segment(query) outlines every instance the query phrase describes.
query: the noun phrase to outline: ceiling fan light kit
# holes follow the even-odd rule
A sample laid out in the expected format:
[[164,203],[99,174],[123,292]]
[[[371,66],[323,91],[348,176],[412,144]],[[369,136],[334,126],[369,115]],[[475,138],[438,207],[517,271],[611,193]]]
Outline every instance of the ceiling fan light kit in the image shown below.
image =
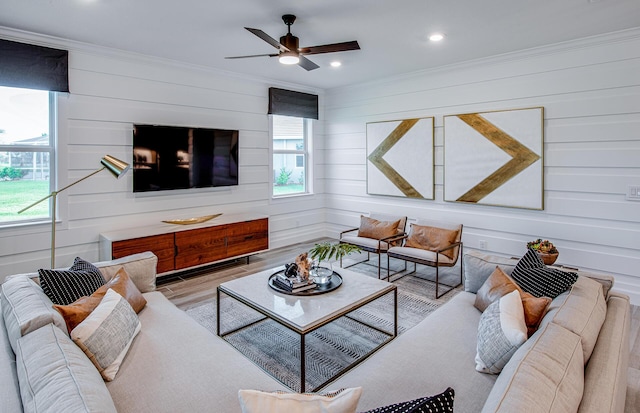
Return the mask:
[[286,14],[281,18],[288,27],[288,33],[280,38],[279,42],[261,30],[247,27],[244,28],[280,51],[276,54],[270,54],[239,56],[226,57],[226,59],[233,59],[259,57],[279,57],[279,63],[290,65],[297,64],[309,72],[320,67],[303,55],[330,53],[354,50],[359,50],[360,48],[357,41],[352,41],[325,45],[299,48],[299,38],[295,36],[291,33],[291,26],[296,19],[296,15]]

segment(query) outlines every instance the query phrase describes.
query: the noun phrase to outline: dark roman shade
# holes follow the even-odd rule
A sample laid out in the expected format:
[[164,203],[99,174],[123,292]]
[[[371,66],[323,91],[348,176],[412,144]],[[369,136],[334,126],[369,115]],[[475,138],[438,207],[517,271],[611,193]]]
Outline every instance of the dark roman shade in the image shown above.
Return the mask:
[[311,94],[276,88],[269,88],[269,103],[268,114],[288,116],[313,119],[318,119],[318,96]]
[[0,86],[15,87],[63,92],[69,92],[68,71],[68,51],[33,45],[0,39]]

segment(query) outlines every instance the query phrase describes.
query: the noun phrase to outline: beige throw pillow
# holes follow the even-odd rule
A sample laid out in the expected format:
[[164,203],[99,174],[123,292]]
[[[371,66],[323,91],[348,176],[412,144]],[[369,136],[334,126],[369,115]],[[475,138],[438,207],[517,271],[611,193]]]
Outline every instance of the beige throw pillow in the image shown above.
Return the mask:
[[[418,248],[433,251],[439,251],[457,241],[458,231],[428,226],[423,226],[415,224],[411,224],[411,230],[408,238],[405,244],[406,247]],[[451,259],[454,259],[455,248],[452,248],[441,253]]]
[[398,233],[398,227],[401,220],[393,221],[381,221],[365,216],[361,216],[361,223],[359,228],[358,235],[360,237],[370,238],[379,240],[390,237]]
[[268,392],[253,390],[240,390],[238,394],[242,413],[281,413],[285,412],[308,413],[355,413],[362,391],[361,387],[354,388],[342,389],[333,392],[317,394],[309,393],[302,393]]

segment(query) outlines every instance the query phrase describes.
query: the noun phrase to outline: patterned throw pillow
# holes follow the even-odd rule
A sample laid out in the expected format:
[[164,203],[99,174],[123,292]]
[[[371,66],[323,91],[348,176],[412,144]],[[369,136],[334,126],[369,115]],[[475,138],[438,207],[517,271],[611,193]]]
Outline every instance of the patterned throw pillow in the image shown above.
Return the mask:
[[476,363],[476,370],[485,373],[496,374],[500,373],[511,357],[516,351],[527,339],[527,328],[525,323],[523,307],[519,292],[514,290],[490,305],[483,313],[480,319],[478,330],[477,354],[475,359]]
[[54,304],[63,305],[67,305],[72,303],[81,297],[90,295],[106,282],[100,270],[92,264],[76,257],[72,266],[67,270],[57,270],[39,269],[38,271],[41,288]]
[[447,388],[443,393],[434,396],[421,398],[378,408],[365,412],[366,413],[446,413],[453,413],[453,407],[455,391],[451,388]]
[[572,272],[567,272],[547,267],[535,251],[529,249],[526,254],[521,258],[511,274],[511,276],[522,289],[536,297],[549,297],[553,299],[570,288],[577,280],[579,274]]
[[81,323],[71,331],[71,338],[83,351],[96,367],[106,381],[110,381],[114,379],[127,352],[135,337],[141,329],[141,324],[135,312],[129,303],[113,289],[109,289],[100,303],[92,313]]

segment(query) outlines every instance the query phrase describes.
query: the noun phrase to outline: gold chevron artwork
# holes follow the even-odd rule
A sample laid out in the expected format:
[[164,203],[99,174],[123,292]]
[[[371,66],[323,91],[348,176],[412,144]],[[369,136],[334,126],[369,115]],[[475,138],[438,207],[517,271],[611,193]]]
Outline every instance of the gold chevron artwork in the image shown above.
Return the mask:
[[[445,199],[460,202],[542,209],[542,162],[538,162],[542,157],[542,122],[543,108],[502,111],[445,116]],[[488,146],[479,142],[473,142],[480,137],[493,144]],[[470,173],[474,169],[486,174],[479,177]],[[501,122],[509,127],[510,133],[500,126]],[[519,136],[527,141],[527,146],[517,138]],[[451,180],[453,190],[446,190]],[[499,149],[503,155],[497,154],[495,149]],[[448,126],[452,126],[453,132],[447,130]],[[505,188],[510,181],[511,187]],[[469,151],[467,144],[473,148]],[[526,170],[526,175],[520,175]],[[518,182],[513,181],[518,176]],[[490,197],[494,198],[486,201]]]
[[367,175],[368,193],[375,194],[401,196],[413,198],[433,199],[433,118],[422,118],[397,121],[371,123],[367,124],[367,139],[368,147],[375,147],[368,154],[367,158],[370,164]]

